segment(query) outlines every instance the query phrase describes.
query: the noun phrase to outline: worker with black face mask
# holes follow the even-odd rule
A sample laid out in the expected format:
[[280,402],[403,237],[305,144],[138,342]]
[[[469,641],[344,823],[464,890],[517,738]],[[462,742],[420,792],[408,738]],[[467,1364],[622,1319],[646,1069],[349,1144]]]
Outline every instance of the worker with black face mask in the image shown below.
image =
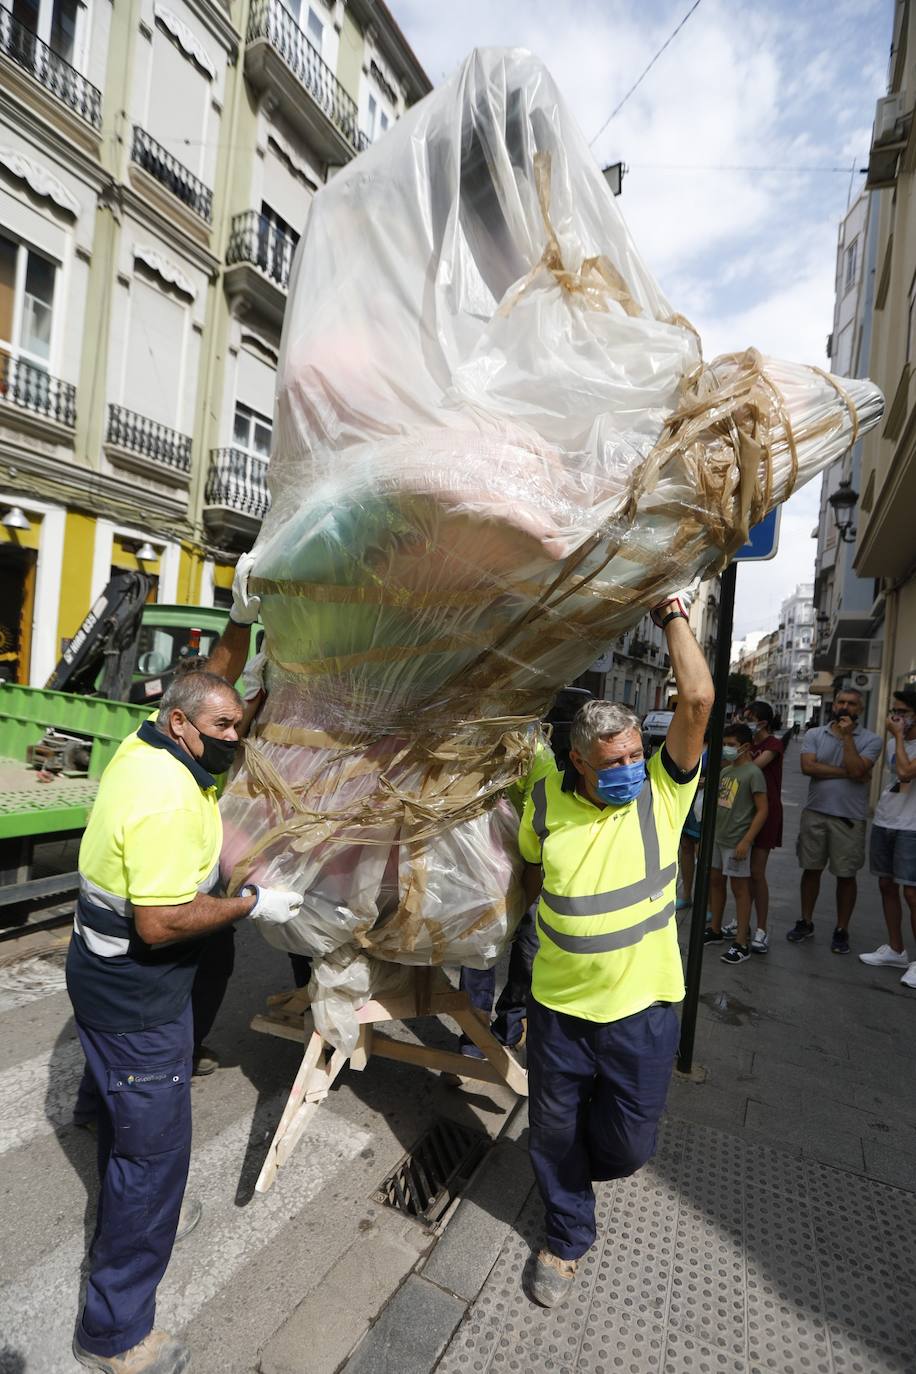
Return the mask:
[[80,888],[67,964],[67,985],[88,1070],[81,1098],[93,1097],[99,1146],[100,1197],[84,1305],[72,1347],[80,1364],[112,1374],[180,1374],[190,1359],[190,1350],[165,1332],[153,1330],[156,1291],[176,1241],[200,1219],[201,1204],[183,1200],[191,1147],[190,1085],[194,1044],[192,990],[206,938],[246,916],[281,924],[295,918],[303,899],[293,892],[246,887],[234,898],[217,895],[222,834],[215,775],[230,766],[244,709],[238,693],[221,677],[199,670],[177,676],[165,691],[158,713],[122,743],[102,777],[78,857]]

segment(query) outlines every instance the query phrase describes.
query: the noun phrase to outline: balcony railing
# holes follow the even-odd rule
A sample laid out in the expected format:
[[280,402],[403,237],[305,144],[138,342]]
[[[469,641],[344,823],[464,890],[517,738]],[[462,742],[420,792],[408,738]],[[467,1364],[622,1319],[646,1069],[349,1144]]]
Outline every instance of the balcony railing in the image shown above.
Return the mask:
[[227,251],[227,264],[250,263],[260,268],[285,292],[288,287],[291,264],[295,245],[289,237],[279,232],[269,219],[255,211],[247,211],[235,216],[232,221]]
[[207,222],[211,222],[213,192],[141,128],[134,125],[131,153],[131,160],[150,174],[180,200]]
[[27,72],[47,90],[95,128],[100,130],[102,122],[101,92],[65,60],[44,43],[30,30],[13,17],[9,9],[0,7],[0,52]]
[[189,473],[191,464],[191,437],[177,432],[162,424],[115,404],[109,404],[106,442],[183,473]]
[[359,136],[357,106],[309,41],[293,16],[279,0],[254,0],[250,12],[247,39],[249,44],[258,39],[266,39],[332,122],[353,147],[357,146]]
[[205,501],[208,505],[225,507],[258,520],[262,519],[269,507],[270,501],[267,485],[267,462],[238,448],[229,447],[212,450],[205,492]]
[[60,380],[33,364],[0,353],[0,401],[55,421],[73,429],[76,422],[76,387]]

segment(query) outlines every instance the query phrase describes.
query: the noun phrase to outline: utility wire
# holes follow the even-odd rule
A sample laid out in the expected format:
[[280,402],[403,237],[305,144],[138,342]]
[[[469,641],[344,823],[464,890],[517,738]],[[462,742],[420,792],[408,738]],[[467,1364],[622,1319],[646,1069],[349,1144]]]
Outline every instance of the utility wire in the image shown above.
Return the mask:
[[866,173],[868,169],[846,166],[789,166],[782,164],[763,165],[725,164],[688,164],[684,163],[660,164],[635,162],[627,164],[627,170],[654,170],[696,172],[742,172],[798,174],[841,174],[845,176],[854,175],[857,169],[860,175]]
[[590,141],[589,146],[593,145],[620,111],[630,97],[634,93],[650,70],[687,22],[699,6],[702,0],[694,0],[693,4],[662,46],[655,54],[635,82],[626,93],[595,135]]

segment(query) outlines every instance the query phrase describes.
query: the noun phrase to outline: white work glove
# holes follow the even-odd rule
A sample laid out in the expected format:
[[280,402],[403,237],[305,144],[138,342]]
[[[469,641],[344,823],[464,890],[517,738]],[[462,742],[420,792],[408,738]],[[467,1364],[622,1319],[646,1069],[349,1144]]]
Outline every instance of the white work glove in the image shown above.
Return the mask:
[[232,586],[233,603],[229,618],[239,625],[251,625],[256,621],[260,613],[260,597],[249,594],[248,587],[249,578],[254,562],[253,554],[245,553],[238,558]]
[[283,925],[298,915],[303,903],[303,897],[294,892],[278,889],[262,888],[254,884],[248,884],[241,890],[241,895],[256,895],[256,903],[249,913],[250,917],[256,918],[272,924]]

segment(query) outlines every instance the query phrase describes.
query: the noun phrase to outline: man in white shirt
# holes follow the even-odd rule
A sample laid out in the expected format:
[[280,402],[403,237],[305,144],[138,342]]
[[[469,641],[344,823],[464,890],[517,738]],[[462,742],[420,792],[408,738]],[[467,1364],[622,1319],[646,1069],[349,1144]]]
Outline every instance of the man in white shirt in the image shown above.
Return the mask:
[[904,969],[900,982],[916,991],[916,961],[911,962],[903,943],[901,889],[909,911],[913,934],[916,941],[916,689],[903,688],[894,693],[887,725],[890,736],[886,746],[886,762],[891,781],[882,793],[875,813],[870,845],[870,872],[878,877],[889,941],[872,952],[860,954],[861,962],[875,966],[882,965]]

